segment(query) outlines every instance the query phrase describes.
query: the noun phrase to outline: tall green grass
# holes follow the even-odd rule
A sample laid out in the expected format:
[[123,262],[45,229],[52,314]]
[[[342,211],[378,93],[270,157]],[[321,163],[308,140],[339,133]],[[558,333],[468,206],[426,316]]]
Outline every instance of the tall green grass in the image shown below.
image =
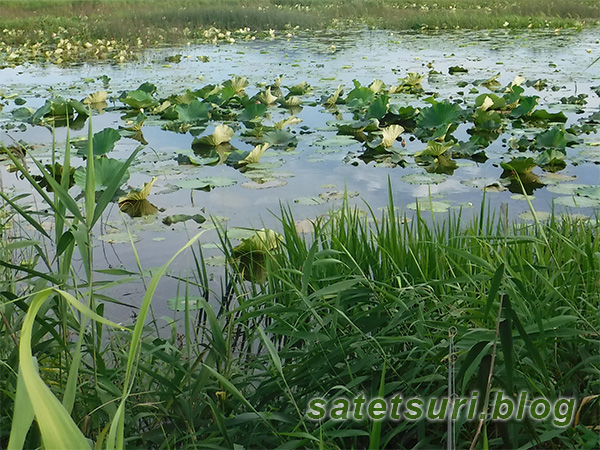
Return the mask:
[[[509,448],[597,448],[600,442],[596,433],[600,361],[599,348],[600,246],[598,221],[561,217],[542,223],[509,223],[504,215],[483,207],[474,220],[457,213],[437,216],[419,211],[412,217],[397,211],[391,194],[388,209],[381,214],[344,204],[314,222],[313,234],[299,234],[291,208],[283,207],[279,214],[283,243],[259,259],[269,275],[263,284],[246,281],[233,264],[224,273],[221,292],[211,292],[198,234],[173,257],[190,248],[195,264],[181,277],[180,296],[201,297],[198,311],[188,306],[178,322],[168,322],[170,333],[157,333],[157,322],[149,315],[154,292],[172,259],[149,281],[134,325],[122,326],[103,317],[110,286],[136,278],[134,272],[97,268],[93,262],[93,229],[117,190],[116,184],[96,198],[93,186],[93,150],[90,145],[87,162],[88,186],[81,204],[71,195],[66,179],[57,180],[37,162],[32,163],[52,187],[53,195],[41,189],[18,158],[12,160],[53,214],[54,232],[45,232],[37,212],[22,205],[22,199],[3,194],[3,234],[10,223],[28,223],[37,231],[34,236],[4,235],[1,266],[8,276],[2,285],[0,434],[0,447],[131,448],[443,448],[449,439],[461,448]],[[478,390],[482,404],[495,388],[512,394],[525,390],[533,396],[589,398],[576,426],[557,428],[550,422],[480,422],[455,422],[448,437],[446,422],[309,421],[305,415],[308,401],[315,396],[388,396],[399,391],[405,396],[447,396],[449,385],[459,397]],[[227,259],[233,262],[235,252],[223,229],[220,240]],[[95,281],[96,271],[116,277],[110,282]],[[83,276],[75,277],[76,259],[84,266]],[[66,146],[63,166],[70,166],[70,147]],[[23,254],[37,264],[17,264]]]

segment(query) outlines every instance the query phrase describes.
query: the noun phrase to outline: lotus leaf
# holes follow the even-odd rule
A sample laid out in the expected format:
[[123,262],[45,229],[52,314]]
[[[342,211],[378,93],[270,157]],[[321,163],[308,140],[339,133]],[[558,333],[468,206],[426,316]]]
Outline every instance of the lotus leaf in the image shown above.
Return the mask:
[[275,123],[273,127],[278,130],[283,130],[285,127],[294,125],[302,122],[302,119],[298,118],[294,116],[291,116],[287,118]]
[[286,131],[276,129],[271,131],[264,133],[264,141],[274,146],[286,146],[290,145],[295,144],[297,140],[295,136],[291,133]]
[[245,89],[249,84],[248,80],[244,77],[235,76],[230,80],[226,81],[223,86],[232,90],[234,95],[241,95],[245,94]]
[[177,223],[184,222],[190,220],[194,220],[197,224],[201,224],[207,221],[205,217],[199,214],[192,215],[182,214],[178,214],[174,215],[168,216],[163,219],[162,223],[168,226]]
[[108,94],[107,92],[102,90],[103,91],[98,91],[89,95],[84,99],[82,103],[86,105],[91,105],[95,109],[100,111],[107,106],[106,99],[107,101]]
[[530,115],[537,105],[540,97],[534,96],[527,96],[521,98],[517,107],[511,112],[510,117],[514,118],[518,118]]
[[158,104],[157,100],[153,98],[151,94],[143,90],[137,90],[135,91],[128,92],[126,96],[120,99],[122,102],[131,107],[138,110],[143,109],[155,108]]
[[391,148],[399,135],[404,132],[404,128],[402,126],[394,124],[389,126],[382,130],[382,138],[381,145],[385,148]]
[[209,114],[211,110],[211,106],[196,99],[188,104],[180,104],[175,107],[176,112],[179,120],[186,122],[196,122],[198,121],[203,122],[209,120]]
[[335,92],[329,97],[324,100],[323,102],[324,106],[329,107],[333,107],[339,102],[340,98],[340,96],[343,92],[343,86],[339,85]]
[[562,152],[558,150],[554,149],[548,149],[541,153],[537,159],[536,158],[536,163],[540,166],[552,170],[555,168],[560,170],[566,166],[565,159],[566,155]]
[[537,135],[534,142],[534,147],[538,149],[547,149],[551,148],[564,150],[568,144],[574,140],[575,137],[566,132],[563,126],[555,126],[550,129]]
[[290,95],[303,95],[307,93],[313,89],[305,80],[297,85],[291,87],[287,87],[288,90]]
[[256,231],[254,235],[248,238],[242,239],[241,243],[232,249],[232,255],[238,272],[247,280],[261,284],[266,281],[267,273],[267,259],[272,257],[272,252],[276,250],[283,241],[283,236],[272,230],[262,228]]
[[281,106],[289,108],[300,106],[302,104],[302,100],[299,97],[295,96],[289,96],[285,98],[281,98],[278,100]]
[[[525,174],[532,171],[536,167],[536,163],[534,159],[530,157],[523,157],[525,156],[515,158],[507,163],[501,163],[501,167],[510,173],[510,172],[514,172],[518,174]],[[505,178],[505,175],[501,176]]]
[[588,197],[592,199],[600,201],[600,186],[584,186],[576,189],[575,192],[578,195]]
[[555,204],[573,208],[579,208],[596,207],[600,205],[600,199],[582,196],[561,196],[554,199]]
[[454,142],[445,143],[441,143],[431,140],[427,142],[427,146],[424,150],[416,152],[414,155],[415,158],[426,156],[432,156],[437,157],[443,154],[449,150],[453,146]]
[[[93,152],[95,156],[102,156],[113,150],[117,141],[121,140],[121,134],[116,130],[112,128],[105,128],[105,129],[94,134],[92,142],[93,148]],[[85,157],[87,154],[87,150],[88,140],[77,142],[77,146],[81,149],[76,153],[80,156]]]
[[300,197],[295,199],[294,198],[294,202],[302,205],[317,205],[322,204],[326,202],[326,200],[320,197]]
[[382,80],[378,79],[377,79],[373,81],[369,87],[369,88],[373,93],[377,94],[384,90],[385,88],[385,84]]
[[387,112],[390,99],[387,95],[381,95],[372,102],[367,111],[366,118],[368,119],[372,118],[379,119],[383,118]]
[[447,179],[446,175],[441,174],[419,173],[414,173],[412,174],[404,175],[401,179],[405,182],[412,184],[438,184],[443,182]]
[[264,143],[256,146],[244,159],[240,161],[240,164],[249,164],[258,163],[260,159],[265,152],[271,145],[268,143]]
[[551,113],[545,110],[534,110],[530,115],[522,117],[527,119],[527,120],[547,122],[561,122],[563,123],[567,121],[566,115],[562,112],[555,113]]
[[499,89],[501,85],[500,86],[500,82],[497,81],[498,79],[501,75],[501,73],[497,73],[497,74],[490,78],[481,82],[480,84],[485,87],[492,91],[495,91]]
[[414,210],[429,211],[442,213],[448,211],[451,206],[449,203],[436,201],[432,201],[426,198],[417,202],[408,204],[406,207],[409,209]]
[[237,180],[227,177],[205,177],[196,179],[182,180],[176,183],[175,183],[178,187],[183,188],[195,189],[200,190],[210,190],[211,188],[222,187],[226,187],[237,184]]
[[216,147],[222,144],[227,143],[230,141],[234,134],[233,129],[226,125],[221,124],[217,126],[212,134],[195,140],[193,145]]
[[482,110],[486,111],[490,109],[495,110],[502,110],[506,109],[506,103],[505,99],[494,94],[482,94],[475,99],[475,105]]
[[35,124],[39,123],[43,117],[60,118],[66,118],[67,114],[70,118],[75,112],[81,117],[87,117],[88,112],[82,103],[73,99],[65,99],[61,97],[54,97],[53,99],[47,100],[43,106],[36,110],[31,119],[32,123]]
[[456,123],[460,118],[462,111],[459,105],[447,102],[435,102],[432,106],[421,111],[417,119],[418,126],[427,129],[436,128],[445,125]]
[[452,66],[448,68],[448,73],[452,75],[459,73],[466,73],[469,71],[465,68],[460,66]]
[[[115,159],[103,157],[99,157],[94,160],[95,190],[100,191],[110,186],[115,181],[114,176],[122,167],[124,163]],[[86,167],[79,167],[74,174],[75,183],[84,190],[86,187]],[[118,184],[120,186],[129,179],[129,173],[127,170]]]
[[268,87],[265,91],[261,92],[257,97],[258,101],[265,105],[270,105],[274,104],[277,100],[277,97],[272,94],[271,91],[271,87]]
[[354,80],[355,87],[348,94],[345,101],[351,108],[356,109],[360,109],[371,103],[374,99],[374,94],[372,90],[367,87],[362,87],[360,83],[356,80]]

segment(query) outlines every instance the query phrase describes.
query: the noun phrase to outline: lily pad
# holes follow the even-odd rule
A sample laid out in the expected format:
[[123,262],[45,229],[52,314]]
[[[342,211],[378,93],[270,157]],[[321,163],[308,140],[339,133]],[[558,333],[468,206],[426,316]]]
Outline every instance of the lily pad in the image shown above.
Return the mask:
[[[552,215],[548,212],[540,211],[536,211],[535,215],[539,221],[545,221],[551,218]],[[535,217],[531,211],[528,211],[521,213],[517,216],[523,220],[530,221],[535,221]]]
[[600,186],[586,186],[584,187],[576,188],[575,193],[578,195],[588,197],[592,199],[599,200],[600,200]]
[[322,204],[326,202],[326,200],[320,197],[300,197],[295,199],[294,198],[294,202],[301,205],[317,205]]
[[287,181],[280,179],[276,179],[272,180],[268,180],[263,182],[258,182],[254,180],[245,182],[240,185],[243,187],[249,189],[264,189],[280,187],[287,185]]
[[583,208],[600,206],[600,199],[578,196],[563,196],[557,197],[553,201],[557,204],[568,207],[579,207]]

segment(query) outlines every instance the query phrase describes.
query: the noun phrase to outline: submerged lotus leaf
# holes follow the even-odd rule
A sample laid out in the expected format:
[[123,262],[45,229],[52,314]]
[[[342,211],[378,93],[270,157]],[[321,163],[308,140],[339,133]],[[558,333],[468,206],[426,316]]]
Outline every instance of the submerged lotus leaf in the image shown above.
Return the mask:
[[153,177],[151,181],[145,184],[141,190],[132,190],[125,196],[118,199],[119,208],[131,217],[140,217],[155,214],[158,212],[157,207],[151,204],[147,199],[151,189],[158,178]]
[[438,184],[447,180],[447,176],[443,174],[427,173],[415,173],[411,174],[405,175],[400,179],[406,183],[415,184]]
[[[94,168],[95,190],[100,191],[105,189],[114,183],[115,174],[123,167],[124,163],[115,159],[102,157],[94,159]],[[86,189],[86,166],[77,169],[74,174],[74,179],[76,184],[83,189]],[[129,173],[127,170],[118,184],[119,187],[129,179]]]
[[202,308],[202,297],[177,296],[178,297],[171,298],[167,300],[167,305],[170,310],[175,311],[197,310]]
[[412,210],[416,210],[438,212],[442,213],[448,211],[451,206],[449,203],[437,201],[432,201],[426,198],[424,198],[417,202],[408,204],[406,207]]
[[395,124],[387,127],[382,130],[382,138],[381,145],[385,148],[391,148],[399,135],[404,132],[404,128],[399,125]]
[[230,141],[234,134],[234,130],[228,126],[222,124],[217,126],[212,134],[195,140],[193,144],[215,147]]

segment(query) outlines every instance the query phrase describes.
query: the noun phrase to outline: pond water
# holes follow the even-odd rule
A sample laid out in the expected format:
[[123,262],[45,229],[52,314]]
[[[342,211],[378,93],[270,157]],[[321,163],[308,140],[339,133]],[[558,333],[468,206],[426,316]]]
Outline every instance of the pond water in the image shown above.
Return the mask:
[[[107,106],[92,116],[94,132],[126,126],[138,114],[118,99],[121,93],[134,91],[147,81],[157,87],[152,97],[160,104],[167,97],[221,84],[235,76],[247,78],[246,94],[252,98],[280,79],[281,96],[304,81],[313,89],[300,95],[301,107],[270,105],[261,120],[267,127],[293,115],[302,121],[284,126],[281,133],[270,136],[271,146],[256,165],[245,171],[228,164],[204,165],[188,164],[211,152],[192,152],[193,134],[163,130],[168,121],[148,109],[142,130],[147,146],[137,155],[125,192],[157,177],[148,199],[160,210],[154,215],[133,219],[120,213],[116,203],[98,229],[97,267],[137,267],[125,234],[127,221],[144,268],[159,267],[199,229],[194,220],[165,226],[163,218],[178,214],[220,216],[227,227],[276,228],[280,203],[291,206],[297,219],[313,219],[339,204],[341,194],[347,189],[352,203],[364,208],[365,201],[374,209],[387,206],[389,179],[397,206],[410,215],[418,198],[427,209],[430,197],[439,215],[462,208],[465,218],[477,212],[486,186],[486,199],[493,208],[506,202],[511,217],[527,220],[528,204],[501,164],[529,157],[534,160],[531,202],[539,212],[557,211],[591,216],[599,207],[600,164],[600,62],[592,64],[600,55],[600,29],[591,29],[580,32],[551,30],[531,32],[488,31],[421,34],[363,30],[352,32],[324,33],[222,45],[190,45],[148,51],[136,61],[119,64],[86,64],[69,67],[28,65],[0,70],[0,142],[9,145],[21,140],[28,144],[28,152],[46,164],[50,161],[52,142],[51,130],[14,117],[20,107],[35,111],[54,95],[81,100],[100,89],[108,92]],[[369,112],[364,89],[355,91],[356,101],[327,107],[322,104],[342,84],[344,100],[355,89],[354,81],[367,88],[376,79],[386,84],[379,92],[373,87],[373,99],[385,92],[389,100],[380,129],[394,118],[411,123],[397,108],[413,107],[418,126],[412,131],[409,126],[390,147],[377,147],[378,132],[365,133],[373,148],[351,136],[337,134],[343,124],[356,128]],[[537,97],[535,109],[564,114],[564,119],[522,121],[511,107],[476,105],[477,99],[503,97],[516,77],[523,90],[520,97]],[[211,120],[195,128],[201,137],[212,134],[217,125],[226,124],[234,130],[231,147],[247,153],[266,138],[245,136],[250,126],[234,116],[217,119],[214,108]],[[430,109],[437,103],[453,105],[461,111],[453,125],[436,116],[441,125],[426,127],[418,112]],[[477,109],[490,116],[480,122],[490,145],[473,151],[470,118]],[[454,157],[418,156],[436,136],[439,141],[463,142],[463,147],[446,150]],[[171,315],[164,299],[175,296],[176,280],[164,282],[154,304],[156,315]],[[0,175],[5,192],[32,191],[0,162]],[[127,303],[140,304],[142,286],[125,284],[111,294]],[[107,156],[123,161],[140,143],[123,136]],[[401,85],[410,72],[422,75],[421,89],[389,91],[390,86]],[[208,256],[219,256],[214,229],[201,238]],[[209,192],[190,188],[190,181],[208,177],[214,187]],[[66,128],[56,128],[57,149],[64,148]],[[114,305],[110,315],[125,318],[131,311]],[[87,136],[87,127],[71,130],[72,141]],[[183,257],[174,272],[187,268],[191,260]],[[538,158],[545,151],[553,163],[544,165]],[[448,124],[448,136],[434,135]],[[243,108],[222,107],[238,114]],[[503,126],[492,115],[496,109]],[[72,165],[84,165],[77,157]],[[218,279],[213,286],[219,295]]]

